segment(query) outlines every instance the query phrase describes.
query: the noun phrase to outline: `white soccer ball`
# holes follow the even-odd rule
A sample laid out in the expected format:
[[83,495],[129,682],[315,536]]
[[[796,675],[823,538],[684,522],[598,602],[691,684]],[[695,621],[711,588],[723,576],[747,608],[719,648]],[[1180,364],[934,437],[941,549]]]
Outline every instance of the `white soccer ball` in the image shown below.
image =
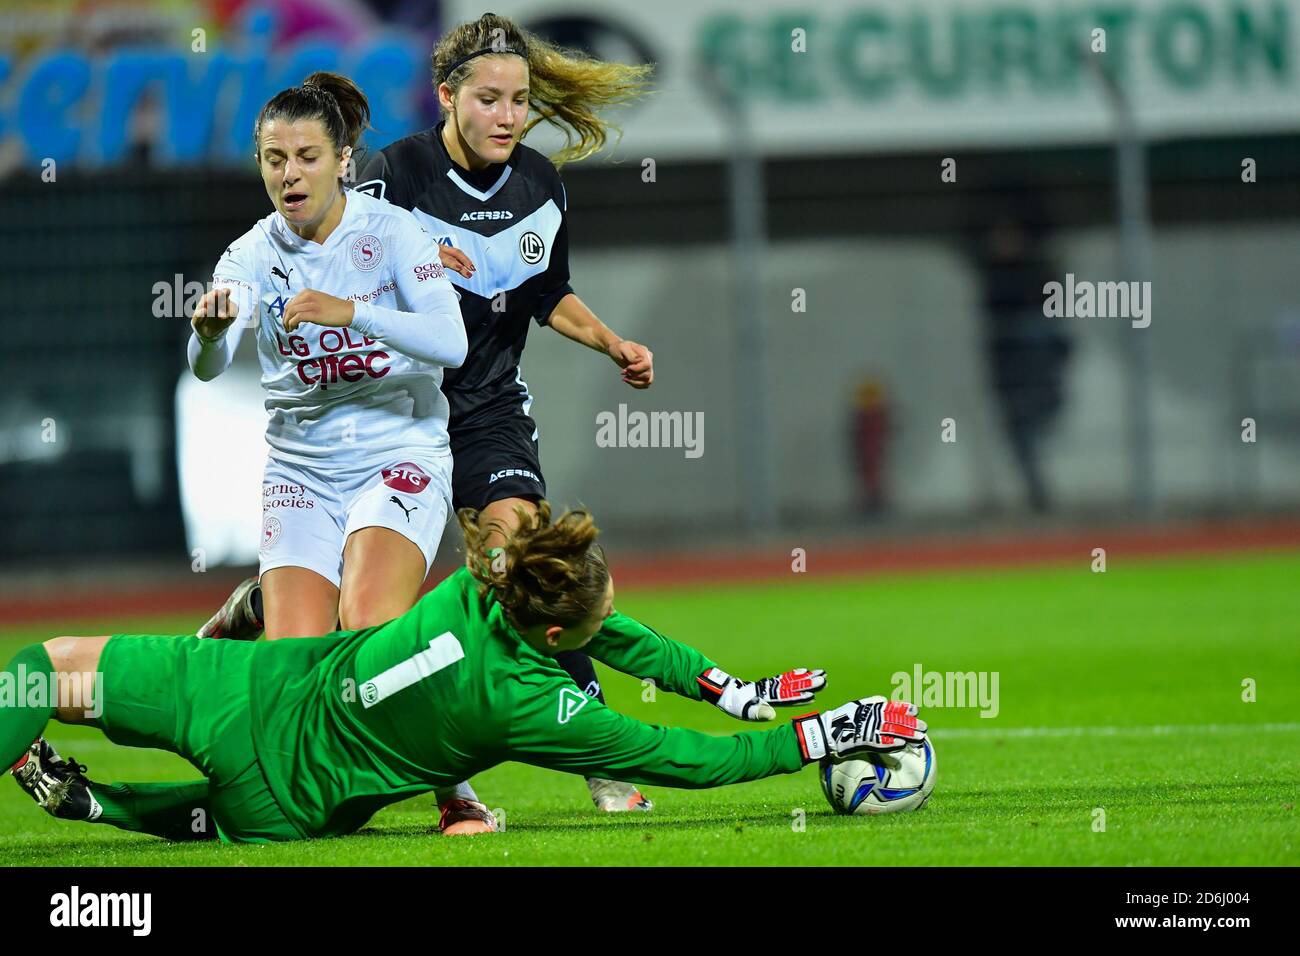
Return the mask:
[[824,757],[820,764],[819,775],[822,789],[832,808],[839,814],[869,815],[917,810],[926,803],[934,787],[937,767],[933,745],[928,739],[920,744],[910,744],[902,750],[892,753],[870,753],[861,759],[848,759],[836,762]]

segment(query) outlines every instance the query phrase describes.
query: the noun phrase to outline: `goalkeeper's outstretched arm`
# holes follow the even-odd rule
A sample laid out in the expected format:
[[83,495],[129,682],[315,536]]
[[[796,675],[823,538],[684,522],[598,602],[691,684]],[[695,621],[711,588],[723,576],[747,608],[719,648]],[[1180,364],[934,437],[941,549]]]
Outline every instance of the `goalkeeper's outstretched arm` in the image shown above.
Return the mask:
[[733,677],[696,649],[668,638],[652,628],[626,615],[616,612],[606,618],[601,628],[583,649],[592,657],[613,668],[642,680],[651,679],[659,688],[696,700],[702,700],[713,704],[732,716],[747,720],[769,720],[775,717],[774,707],[807,704],[826,683],[825,671],[799,668],[753,682]]
[[567,772],[644,784],[688,788],[705,788],[758,779],[775,774],[795,772],[805,763],[791,724],[766,731],[751,731],[728,736],[715,736],[691,730],[653,726],[614,712],[597,700],[574,692],[570,681],[522,678],[513,708],[503,758]]
[[859,699],[827,712],[808,714],[770,730],[715,736],[690,730],[649,725],[615,712],[597,700],[577,693],[568,680],[542,674],[519,676],[502,757],[560,771],[629,781],[634,783],[697,789],[733,784],[796,771],[808,763],[828,756],[838,758],[871,750],[888,752],[925,739],[926,727],[913,704],[878,697]]

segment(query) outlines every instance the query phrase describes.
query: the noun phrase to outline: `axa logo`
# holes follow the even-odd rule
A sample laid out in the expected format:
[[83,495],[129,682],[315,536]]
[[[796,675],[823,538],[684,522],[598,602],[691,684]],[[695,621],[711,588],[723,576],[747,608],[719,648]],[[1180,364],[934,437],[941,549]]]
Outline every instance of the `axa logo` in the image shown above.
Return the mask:
[[566,723],[587,704],[589,698],[576,689],[566,687],[560,689],[557,722],[562,725]]

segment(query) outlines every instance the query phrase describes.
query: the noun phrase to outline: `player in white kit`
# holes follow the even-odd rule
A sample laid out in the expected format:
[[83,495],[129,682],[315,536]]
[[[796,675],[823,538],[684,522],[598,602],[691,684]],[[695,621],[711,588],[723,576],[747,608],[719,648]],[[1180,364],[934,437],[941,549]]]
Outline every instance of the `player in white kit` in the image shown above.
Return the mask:
[[265,632],[269,640],[379,625],[411,607],[436,552],[450,508],[451,458],[447,433],[448,403],[441,390],[443,369],[461,365],[468,342],[456,295],[444,273],[436,244],[410,212],[342,186],[352,150],[370,115],[364,96],[348,79],[319,72],[273,98],[259,116],[255,133],[256,159],[274,211],[228,247],[214,273],[213,288],[196,307],[188,356],[193,373],[207,381],[228,368],[245,328],[255,328],[268,416],[260,563]]

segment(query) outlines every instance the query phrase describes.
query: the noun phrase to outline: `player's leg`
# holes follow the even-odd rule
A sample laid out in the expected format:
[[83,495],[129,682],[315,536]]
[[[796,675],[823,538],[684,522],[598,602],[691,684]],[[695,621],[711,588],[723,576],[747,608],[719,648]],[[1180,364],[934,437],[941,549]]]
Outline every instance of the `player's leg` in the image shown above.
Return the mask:
[[239,584],[216,613],[197,631],[200,637],[253,640],[264,631],[268,639],[322,635],[337,629],[345,516],[337,483],[309,468],[268,458],[263,478],[263,524],[259,546],[260,578],[249,578]]
[[485,548],[499,547],[504,545],[508,537],[519,525],[518,509],[522,509],[525,514],[530,517],[536,513],[538,497],[518,497],[512,496],[489,501],[480,511],[480,528],[490,529],[484,540]]
[[263,486],[263,529],[259,549],[262,602],[265,614],[265,633],[268,640],[322,635],[337,630],[346,514],[343,499],[348,489],[339,487],[338,476],[326,477],[309,468],[268,459]]
[[350,498],[344,518],[343,562],[339,602],[339,620],[342,628],[352,630],[381,624],[405,614],[416,602],[420,588],[435,557],[449,514],[451,467],[449,454],[410,461],[390,462],[369,467]]
[[340,589],[318,571],[299,566],[280,566],[264,572],[261,577],[261,588],[265,610],[265,635],[267,640],[324,635],[338,629]]
[[151,834],[173,842],[216,838],[215,830],[208,824],[210,784],[207,780],[154,783],[98,783],[86,775],[88,768],[70,757],[64,759],[44,737],[36,740],[10,772],[19,786],[49,814],[59,819],[111,825],[122,830]]
[[[0,696],[0,766],[12,766],[25,756],[29,746],[42,735],[49,721],[56,718],[69,723],[87,723],[96,706],[94,676],[98,671],[99,655],[109,637],[62,637],[40,644],[34,644],[19,650],[0,674],[0,685],[8,690]],[[71,707],[74,700],[79,706]]]
[[[228,841],[295,839],[300,835],[274,800],[261,773],[253,739],[251,694],[255,661],[262,677],[276,662],[275,647],[244,642],[203,640],[185,636],[117,635],[103,645],[99,665],[102,676],[103,711],[91,720],[116,744],[163,749],[185,758],[205,777],[189,790],[128,784],[105,788],[101,801],[112,798],[129,819],[104,821],[174,839],[224,838]],[[281,658],[301,673],[311,663],[295,650],[303,645],[295,641],[281,646],[290,656]]]
[[352,630],[378,625],[402,615],[414,605],[427,571],[426,556],[413,541],[398,532],[386,527],[369,526],[350,533],[344,549],[344,566],[338,613],[341,629]]
[[[242,640],[254,640],[264,632],[270,640],[288,637],[314,636],[336,630],[339,589],[318,573],[305,568],[283,567],[273,569],[261,578],[254,576],[240,582],[219,610],[199,630],[197,636],[204,638]],[[268,585],[277,596],[271,600],[276,612],[273,618],[266,614],[265,589]]]
[[108,636],[92,637],[61,637],[22,651],[5,671],[14,675],[52,675],[37,681],[47,687],[47,707],[0,708],[0,736],[4,737],[3,754],[12,754],[12,741],[35,732],[35,739],[17,759],[11,761],[14,780],[48,812],[57,818],[110,824],[124,829],[154,834],[172,840],[205,838],[211,835],[194,828],[194,810],[207,804],[208,781],[152,784],[96,784],[84,775],[87,768],[70,758],[64,759],[43,737],[45,725],[37,726],[41,714],[67,724],[96,724],[105,702],[100,658]]

